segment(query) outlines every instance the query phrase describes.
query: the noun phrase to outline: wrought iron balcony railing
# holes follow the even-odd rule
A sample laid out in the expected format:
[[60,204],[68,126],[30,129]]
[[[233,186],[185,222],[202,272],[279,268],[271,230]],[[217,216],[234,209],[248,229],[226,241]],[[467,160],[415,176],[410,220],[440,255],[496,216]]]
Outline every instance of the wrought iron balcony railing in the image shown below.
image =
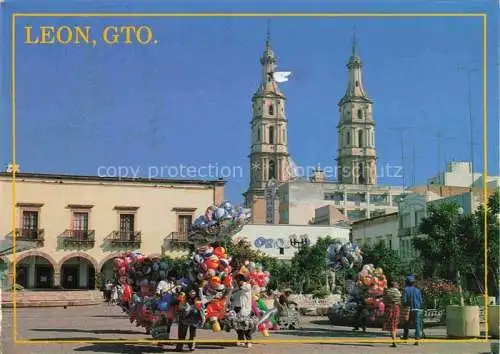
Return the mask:
[[65,247],[72,246],[94,247],[95,243],[95,230],[77,230],[69,229],[64,231],[63,236],[62,234],[64,245]]
[[112,245],[115,246],[131,248],[139,248],[141,245],[141,237],[142,233],[139,231],[123,231],[117,230],[119,231],[114,231],[110,234],[109,239]]
[[[24,228],[20,228],[15,230],[16,240],[21,241],[27,241],[36,242],[37,246],[42,246],[44,243],[44,229]],[[7,236],[8,238],[12,238],[13,232],[11,231]]]
[[187,232],[172,232],[164,239],[173,246],[184,246],[188,245],[188,236]]

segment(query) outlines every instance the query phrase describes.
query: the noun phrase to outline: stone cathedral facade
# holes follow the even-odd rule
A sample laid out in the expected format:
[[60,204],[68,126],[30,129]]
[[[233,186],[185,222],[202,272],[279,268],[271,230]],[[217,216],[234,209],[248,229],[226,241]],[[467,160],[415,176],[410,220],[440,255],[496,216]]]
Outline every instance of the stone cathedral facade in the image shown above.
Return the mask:
[[317,209],[332,205],[346,219],[354,221],[397,211],[397,197],[403,193],[403,187],[377,186],[377,157],[375,145],[375,125],[372,108],[373,103],[367,94],[362,79],[362,61],[358,53],[356,40],[353,41],[352,52],[347,64],[347,87],[344,95],[338,103],[340,117],[337,126],[338,138],[337,161],[337,181],[327,181],[319,168],[311,178],[297,178],[293,174],[293,164],[288,149],[287,124],[285,105],[285,98],[273,76],[277,69],[277,60],[268,37],[263,55],[260,59],[261,71],[260,85],[252,98],[252,108],[249,188],[244,194],[246,206],[252,209],[253,223],[260,224],[269,223],[269,203],[266,199],[266,187],[271,179],[277,183],[277,195],[273,202],[274,223],[302,225],[315,223],[315,213]]

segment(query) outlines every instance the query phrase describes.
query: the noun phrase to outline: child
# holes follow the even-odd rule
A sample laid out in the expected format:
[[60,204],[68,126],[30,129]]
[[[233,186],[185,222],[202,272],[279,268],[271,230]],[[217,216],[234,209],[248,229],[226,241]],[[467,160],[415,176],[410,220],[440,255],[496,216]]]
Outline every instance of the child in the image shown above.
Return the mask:
[[384,295],[385,313],[384,326],[384,330],[390,331],[393,342],[391,347],[397,347],[395,342],[400,316],[401,294],[399,290],[399,284],[396,282],[392,282],[391,288],[387,289]]
[[242,341],[247,340],[246,347],[250,348],[252,345],[251,341],[252,339],[252,333],[255,329],[255,325],[252,321],[252,295],[251,286],[248,282],[248,280],[243,274],[238,274],[235,278],[237,289],[231,296],[231,304],[237,316],[236,328],[238,341],[236,346],[246,346]]
[[115,305],[118,304],[119,295],[118,292],[118,285],[115,285],[112,290],[111,300],[111,304]]

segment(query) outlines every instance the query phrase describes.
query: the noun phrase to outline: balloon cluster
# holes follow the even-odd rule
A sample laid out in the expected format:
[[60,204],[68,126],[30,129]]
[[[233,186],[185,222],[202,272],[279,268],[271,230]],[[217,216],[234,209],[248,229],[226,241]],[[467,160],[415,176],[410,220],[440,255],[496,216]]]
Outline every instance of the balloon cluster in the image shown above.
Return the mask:
[[252,311],[258,319],[257,324],[257,330],[262,333],[263,336],[269,336],[269,330],[277,328],[277,322],[276,318],[277,308],[268,308],[262,298],[257,294],[255,292],[252,301]]
[[192,256],[190,264],[190,277],[192,281],[197,281],[200,285],[203,301],[205,304],[205,315],[215,333],[221,330],[219,321],[226,316],[226,299],[232,287],[232,269],[230,263],[231,259],[228,255],[223,247],[202,246],[198,248],[194,255]]
[[359,279],[358,286],[364,294],[365,303],[369,309],[373,310],[372,317],[383,315],[385,306],[382,299],[384,291],[387,287],[387,280],[382,268],[374,268],[373,264],[364,265],[359,275]]
[[329,246],[327,250],[328,256],[328,264],[334,271],[338,271],[350,269],[354,266],[358,266],[362,264],[363,260],[362,253],[360,249],[355,243],[349,242],[342,244],[338,242],[334,242]]
[[137,251],[135,252],[129,252],[120,257],[114,258],[114,264],[115,276],[122,289],[122,293],[120,297],[120,305],[124,311],[128,313],[131,324],[135,322],[137,327],[144,327],[148,332],[154,329],[156,323],[160,315],[172,317],[174,310],[174,306],[177,302],[176,295],[180,287],[174,288],[160,296],[156,296],[156,289],[159,282],[166,279],[169,271],[169,266],[168,262],[159,258],[154,258],[146,257]]
[[249,282],[255,292],[257,286],[259,292],[265,289],[269,282],[270,278],[270,274],[268,271],[264,271],[263,267],[260,263],[256,263],[246,260],[241,268],[240,267],[239,273],[245,276],[249,279]]
[[354,285],[349,293],[348,301],[335,304],[333,308],[334,313],[343,318],[346,317],[354,317],[361,305],[368,313],[369,319],[374,321],[376,317],[383,315],[385,308],[382,298],[384,293],[384,289],[387,288],[387,280],[382,269],[369,264],[370,265],[364,265],[360,273],[358,282]]
[[204,214],[198,217],[191,226],[188,238],[191,242],[209,243],[216,241],[220,235],[231,236],[242,230],[242,227],[250,221],[251,215],[251,210],[240,207],[235,207],[230,202],[226,201],[218,205],[212,205],[207,208]]
[[333,309],[333,310],[339,317],[344,318],[348,317],[353,318],[356,314],[358,310],[358,306],[359,306],[356,302],[352,301],[347,301],[349,302],[339,302],[334,304]]

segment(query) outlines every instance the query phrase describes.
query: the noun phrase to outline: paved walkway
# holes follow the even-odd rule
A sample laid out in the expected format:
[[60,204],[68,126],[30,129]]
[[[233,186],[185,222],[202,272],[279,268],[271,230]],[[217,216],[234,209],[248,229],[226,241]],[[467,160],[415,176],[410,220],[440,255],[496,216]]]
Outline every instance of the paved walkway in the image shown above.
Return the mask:
[[[142,340],[151,338],[141,329],[132,325],[118,307],[101,305],[100,306],[57,308],[29,308],[17,310],[18,340],[37,339],[46,343],[19,344],[14,346],[12,338],[12,310],[4,309],[2,327],[2,354],[16,354],[49,353],[53,354],[72,353],[164,353],[152,343],[136,344],[118,343],[120,344],[96,343],[100,340]],[[321,353],[329,352],[342,353],[431,353],[436,354],[447,353],[470,354],[489,353],[489,344],[456,342],[438,343],[424,342],[422,346],[416,347],[410,344],[402,345],[395,349],[390,348],[388,343],[376,342],[387,339],[379,329],[371,329],[365,334],[352,332],[350,328],[333,326],[329,324],[326,318],[316,317],[304,317],[303,331],[275,332],[266,338],[257,333],[255,340],[293,340],[293,343],[254,344],[253,348],[239,348],[229,343],[198,344],[199,352],[218,354],[218,350],[225,354],[246,352],[268,354],[277,353],[290,354],[306,352]],[[199,333],[199,339],[214,340],[234,340],[234,333],[214,333],[204,330]],[[444,339],[445,328],[426,330],[429,339]],[[350,344],[345,343],[301,344],[302,341],[334,341],[350,340]],[[85,343],[51,344],[53,340],[86,341]],[[172,334],[176,334],[177,329],[173,327]]]

